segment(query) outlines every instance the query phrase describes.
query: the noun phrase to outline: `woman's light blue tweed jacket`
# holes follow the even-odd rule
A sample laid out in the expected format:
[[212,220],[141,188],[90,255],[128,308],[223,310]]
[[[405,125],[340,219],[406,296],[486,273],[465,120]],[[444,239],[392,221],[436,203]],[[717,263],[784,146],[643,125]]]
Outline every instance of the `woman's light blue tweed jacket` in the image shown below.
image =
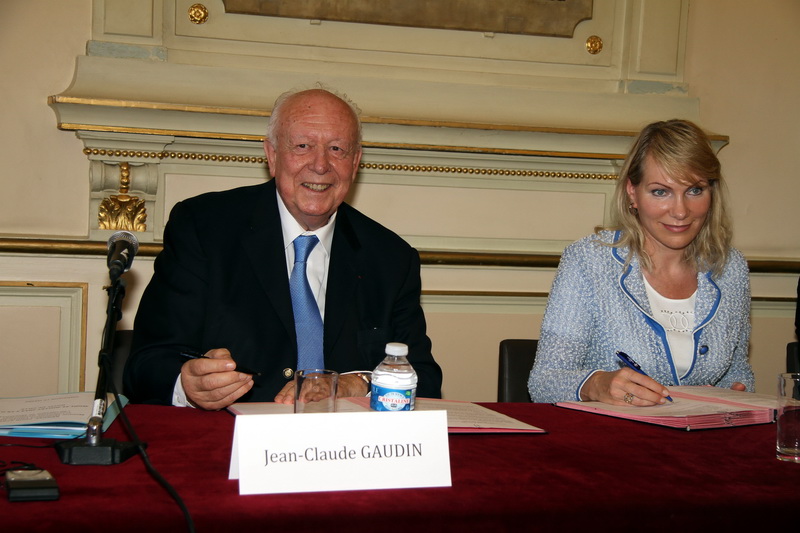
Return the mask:
[[584,238],[567,247],[562,256],[546,308],[535,362],[528,381],[529,392],[534,402],[577,401],[582,383],[596,370],[614,371],[622,367],[614,352],[621,350],[636,360],[647,374],[664,385],[711,385],[726,387],[737,381],[745,384],[748,391],[754,391],[754,377],[747,358],[750,329],[750,293],[748,268],[742,253],[732,248],[722,275],[713,280],[710,272],[699,273],[695,309],[694,356],[691,368],[683,378],[677,377],[663,327],[652,317],[638,258],[634,257],[629,266],[623,269],[628,249],[603,245],[597,241],[615,242],[619,233],[604,231]]

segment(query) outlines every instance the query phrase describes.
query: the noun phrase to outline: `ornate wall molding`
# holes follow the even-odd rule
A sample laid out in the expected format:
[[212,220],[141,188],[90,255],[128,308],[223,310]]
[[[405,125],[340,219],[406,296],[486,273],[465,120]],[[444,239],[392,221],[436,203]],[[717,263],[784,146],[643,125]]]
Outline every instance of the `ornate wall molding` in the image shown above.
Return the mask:
[[50,308],[59,308],[58,328],[59,348],[57,369],[49,369],[50,373],[55,371],[58,390],[51,393],[65,393],[85,390],[86,338],[88,283],[28,281],[0,281],[0,305],[5,307]]
[[[143,245],[160,242],[170,207],[187,196],[258,182],[268,177],[262,145],[270,105],[282,91],[324,81],[347,93],[363,110],[364,155],[357,184],[347,201],[395,231],[436,262],[448,254],[443,264],[549,265],[565,245],[608,219],[609,201],[619,167],[638,128],[648,120],[673,116],[697,119],[697,101],[681,89],[682,37],[688,17],[688,1],[664,4],[650,0],[594,0],[586,14],[570,39],[427,29],[327,22],[312,26],[292,18],[226,14],[220,2],[205,3],[201,21],[188,18],[193,0],[159,0],[134,6],[110,0],[95,0],[91,43],[76,62],[73,84],[48,100],[61,130],[76,132],[90,163],[89,241],[102,242],[118,227],[133,228]],[[664,86],[648,93],[626,91],[627,84],[639,81]],[[585,43],[593,36],[603,40],[602,52],[589,54]],[[712,136],[717,151],[729,141],[726,136]]]
[[[482,266],[520,268],[557,268],[561,255],[545,254],[453,252],[449,251],[420,250],[420,256],[422,265],[460,266]],[[0,252],[5,254],[18,253],[34,255],[90,255],[103,256],[107,255],[107,242],[58,239],[28,239],[0,238]],[[788,259],[769,259],[749,258],[748,263],[751,273],[776,274],[800,274],[800,260]],[[140,243],[138,256],[156,257],[163,247],[160,243]],[[452,294],[447,291],[436,291],[436,294]],[[519,295],[529,296],[534,293],[519,292]]]
[[[494,168],[454,166],[405,164],[386,162],[362,162],[359,167],[363,170],[376,170],[406,173],[438,173],[495,176],[513,176],[555,178],[600,180],[617,180],[617,173],[596,173],[553,171],[525,170],[506,168]],[[168,160],[166,159],[227,163],[235,162],[262,166],[267,164],[265,157],[255,157],[232,154],[220,154],[197,152],[151,151],[92,148],[84,148],[83,153],[88,156],[122,159],[131,158],[150,158],[154,160]],[[386,148],[409,149],[423,149],[420,147],[410,147],[406,145],[390,145],[386,143],[367,143],[364,147],[380,146]],[[534,151],[517,151],[517,155],[532,155]],[[128,163],[123,162],[127,167],[125,172],[130,172]],[[497,153],[486,150],[484,153]],[[469,153],[478,153],[477,149]],[[620,156],[608,156],[616,159]]]
[[119,194],[106,197],[101,201],[98,211],[98,225],[100,230],[120,230],[144,232],[147,228],[146,223],[147,215],[145,201],[137,196],[132,196],[128,194],[130,187],[130,164],[126,162],[119,163],[120,175]]
[[[436,249],[440,247],[479,252],[514,251],[552,253],[561,249],[574,235],[527,234],[518,229],[525,226],[544,228],[536,204],[546,204],[550,210],[555,202],[570,202],[572,193],[579,202],[577,214],[593,217],[582,226],[587,227],[603,222],[618,168],[634,135],[630,132],[560,128],[547,128],[426,121],[366,119],[364,126],[364,154],[359,175],[358,198],[350,198],[351,203],[396,230],[418,248]],[[268,178],[262,134],[252,134],[250,121],[258,115],[263,130],[265,119],[256,112],[138,105],[134,102],[83,102],[70,98],[53,97],[50,102],[59,115],[61,129],[73,129],[84,144],[83,152],[90,161],[91,194],[89,220],[90,240],[103,240],[111,230],[124,229],[136,231],[141,242],[160,241],[168,213],[175,201],[203,192],[253,183]],[[473,233],[449,234],[432,222],[415,228],[398,226],[392,219],[380,219],[381,188],[403,186],[404,194],[425,198],[431,190],[454,189],[461,198],[460,212],[472,212],[483,198],[476,189],[495,191],[492,202],[523,201],[531,207],[524,221],[504,223],[505,210],[495,222],[496,228],[485,234],[482,228],[458,228]],[[152,118],[167,127],[141,127],[134,124],[151,123]],[[516,235],[504,236],[503,227],[516,227]],[[728,140],[720,135],[715,141],[720,147]],[[78,122],[64,122],[64,118],[83,118]],[[521,203],[516,211],[526,211]],[[506,195],[517,190],[521,195]]]

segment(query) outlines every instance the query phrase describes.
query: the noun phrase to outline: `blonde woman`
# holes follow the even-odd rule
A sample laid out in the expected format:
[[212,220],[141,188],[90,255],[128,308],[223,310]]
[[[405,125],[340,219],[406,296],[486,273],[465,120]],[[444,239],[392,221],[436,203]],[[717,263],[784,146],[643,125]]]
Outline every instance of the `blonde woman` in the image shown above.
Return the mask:
[[[710,385],[752,391],[754,378],[748,359],[750,294],[748,267],[741,253],[731,247],[731,226],[726,212],[725,191],[719,162],[704,132],[686,120],[673,120],[647,125],[637,138],[620,173],[612,214],[612,224],[565,248],[546,308],[536,359],[527,384],[533,401],[595,400],[611,404],[645,406],[666,403],[671,385]],[[644,373],[638,373],[622,363],[616,352],[624,352],[639,364]]]

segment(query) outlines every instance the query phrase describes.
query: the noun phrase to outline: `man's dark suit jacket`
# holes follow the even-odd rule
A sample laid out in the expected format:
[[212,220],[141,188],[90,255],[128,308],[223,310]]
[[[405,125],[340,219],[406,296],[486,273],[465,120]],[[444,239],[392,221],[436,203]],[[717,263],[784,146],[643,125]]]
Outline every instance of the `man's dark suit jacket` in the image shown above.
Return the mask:
[[[153,276],[141,300],[135,321],[131,355],[125,368],[124,393],[134,402],[171,404],[174,386],[184,361],[178,353],[185,350],[205,351],[215,348],[228,348],[236,362],[263,374],[254,378],[254,388],[239,401],[270,401],[292,377],[297,363],[297,345],[275,183],[273,179],[265,184],[203,195],[180,202],[174,207],[165,230],[163,250],[155,260]],[[433,358],[420,301],[420,266],[418,253],[400,237],[344,203],[338,211],[332,243],[324,321],[324,356],[326,368],[340,371],[371,370],[383,360],[386,342],[402,342],[409,346],[409,360],[418,374],[418,397],[441,397],[442,371]]]

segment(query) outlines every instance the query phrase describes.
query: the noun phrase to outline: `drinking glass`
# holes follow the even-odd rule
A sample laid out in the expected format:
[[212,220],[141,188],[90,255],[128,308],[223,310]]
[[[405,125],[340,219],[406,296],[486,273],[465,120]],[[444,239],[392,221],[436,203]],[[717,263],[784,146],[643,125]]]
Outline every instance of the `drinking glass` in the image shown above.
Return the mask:
[[776,455],[779,460],[800,463],[800,373],[783,373],[778,376],[778,402]]
[[294,413],[314,413],[335,412],[337,390],[339,374],[335,371],[322,369],[302,369],[295,372],[295,392]]

